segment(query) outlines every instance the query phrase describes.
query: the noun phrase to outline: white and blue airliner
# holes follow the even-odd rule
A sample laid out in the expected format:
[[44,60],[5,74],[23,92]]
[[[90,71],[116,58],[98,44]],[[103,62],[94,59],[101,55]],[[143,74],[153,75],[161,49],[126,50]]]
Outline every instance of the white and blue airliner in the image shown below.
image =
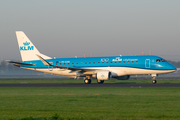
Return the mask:
[[52,58],[45,55],[39,52],[37,49],[24,33],[24,32],[20,31],[16,31],[16,34],[20,52],[22,60],[22,62],[18,62],[7,60],[5,61],[12,63],[16,66],[26,69],[38,71],[51,74],[63,76],[78,77],[84,77],[84,83],[86,84],[90,84],[91,82],[91,78],[93,78],[97,79],[97,83],[101,84],[104,83],[104,80],[109,80],[112,78],[114,78],[118,80],[125,80],[129,79],[131,75],[151,75],[153,79],[152,80],[153,83],[156,83],[156,79],[155,79],[158,74],[162,74],[169,73],[173,72],[177,70],[174,66],[162,58],[157,56],[151,55],[126,56],[121,56],[91,57],[59,58]]

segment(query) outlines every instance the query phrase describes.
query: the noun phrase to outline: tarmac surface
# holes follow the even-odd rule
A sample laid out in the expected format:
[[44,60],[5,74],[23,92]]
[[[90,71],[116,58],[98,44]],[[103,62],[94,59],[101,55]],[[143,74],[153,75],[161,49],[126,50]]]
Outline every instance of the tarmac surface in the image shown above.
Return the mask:
[[68,84],[70,83],[0,83],[0,87],[180,87],[180,84],[178,83],[163,83],[151,84],[143,83],[145,84],[141,83],[108,83],[100,84],[94,83],[90,84],[78,83]]

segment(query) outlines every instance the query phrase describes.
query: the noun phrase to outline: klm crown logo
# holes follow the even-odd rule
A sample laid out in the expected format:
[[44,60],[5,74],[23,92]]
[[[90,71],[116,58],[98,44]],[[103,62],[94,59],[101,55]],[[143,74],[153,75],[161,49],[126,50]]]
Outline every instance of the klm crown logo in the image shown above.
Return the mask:
[[103,78],[104,76],[102,73],[101,77]]
[[25,45],[23,46],[27,46],[31,43],[29,42],[27,42],[27,41],[23,43]]
[[30,44],[30,42],[27,42],[27,41],[23,43],[24,45],[25,46],[20,46],[20,51],[23,51],[34,50],[34,46],[29,46]]

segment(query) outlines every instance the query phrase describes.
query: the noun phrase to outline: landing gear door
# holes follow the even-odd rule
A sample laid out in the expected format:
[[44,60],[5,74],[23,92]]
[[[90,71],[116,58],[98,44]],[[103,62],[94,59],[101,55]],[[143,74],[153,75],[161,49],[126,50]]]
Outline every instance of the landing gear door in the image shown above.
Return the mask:
[[146,59],[145,62],[145,66],[146,68],[150,68],[150,59]]
[[[51,71],[53,71],[53,66],[48,66],[48,70]],[[53,62],[48,62],[52,65],[53,65]]]

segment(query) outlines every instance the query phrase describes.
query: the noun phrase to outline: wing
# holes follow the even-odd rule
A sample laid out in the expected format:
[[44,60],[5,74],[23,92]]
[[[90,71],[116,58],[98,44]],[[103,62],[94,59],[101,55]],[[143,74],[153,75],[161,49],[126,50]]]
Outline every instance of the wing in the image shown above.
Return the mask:
[[69,67],[59,66],[53,65],[48,62],[40,56],[38,55],[37,55],[40,60],[42,61],[44,65],[51,66],[58,68],[60,68],[62,70],[73,70],[70,72],[80,72],[86,75],[91,75],[96,73],[98,71],[94,69],[86,69],[74,67]]

